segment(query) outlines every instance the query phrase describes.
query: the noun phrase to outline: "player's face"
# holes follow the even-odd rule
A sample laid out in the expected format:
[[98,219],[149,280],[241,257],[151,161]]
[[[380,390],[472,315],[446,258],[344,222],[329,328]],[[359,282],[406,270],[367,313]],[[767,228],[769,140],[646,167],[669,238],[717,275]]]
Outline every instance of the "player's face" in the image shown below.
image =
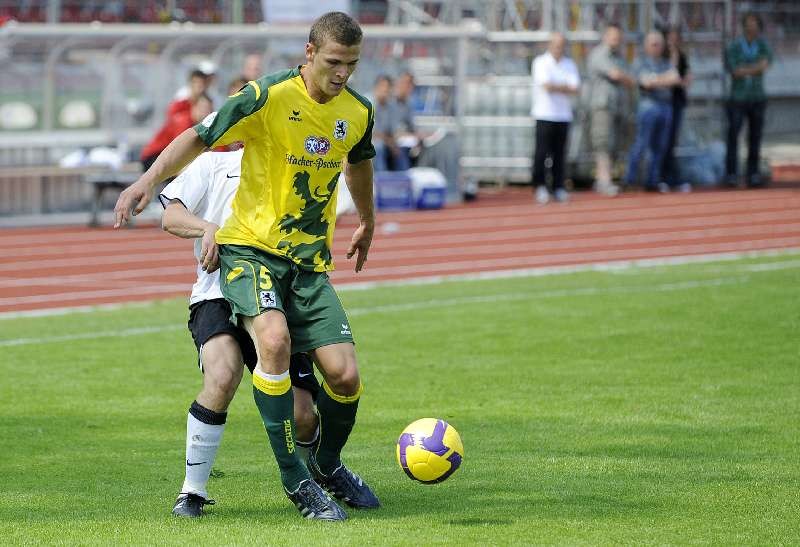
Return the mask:
[[325,40],[319,48],[310,43],[306,44],[306,57],[308,61],[309,73],[314,89],[309,91],[317,92],[324,99],[330,99],[338,95],[344,88],[349,78],[354,71],[360,56],[361,45],[345,46],[330,40]]

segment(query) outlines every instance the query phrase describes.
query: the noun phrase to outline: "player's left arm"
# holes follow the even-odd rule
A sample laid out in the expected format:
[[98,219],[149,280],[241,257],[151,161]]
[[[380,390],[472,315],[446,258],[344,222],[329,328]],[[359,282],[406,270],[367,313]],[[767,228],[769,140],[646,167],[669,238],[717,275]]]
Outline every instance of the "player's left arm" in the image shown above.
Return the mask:
[[216,270],[219,265],[218,247],[215,241],[215,235],[220,226],[203,219],[191,213],[179,199],[173,199],[167,204],[162,217],[162,228],[170,234],[187,239],[202,239],[200,259],[203,270],[210,273]]
[[348,260],[357,253],[355,271],[359,272],[364,266],[374,233],[375,221],[373,190],[373,168],[371,159],[365,159],[355,163],[345,162],[344,167],[345,180],[359,215],[360,223],[353,235],[347,256]]

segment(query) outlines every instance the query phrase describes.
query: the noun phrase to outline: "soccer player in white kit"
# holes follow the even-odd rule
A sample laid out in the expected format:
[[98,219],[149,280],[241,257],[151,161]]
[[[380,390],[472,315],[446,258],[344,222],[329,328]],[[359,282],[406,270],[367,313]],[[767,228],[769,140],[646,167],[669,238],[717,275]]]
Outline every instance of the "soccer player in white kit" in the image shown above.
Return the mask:
[[[195,239],[194,250],[198,261],[197,276],[190,299],[190,317],[188,325],[198,351],[198,364],[203,374],[203,387],[190,407],[187,419],[185,480],[173,509],[175,516],[198,517],[202,515],[204,505],[215,504],[208,496],[207,484],[224,429],[229,405],[235,395],[246,365],[251,373],[257,361],[256,350],[247,332],[230,322],[231,308],[220,291],[217,248],[214,238],[216,231],[231,213],[231,202],[238,188],[242,149],[231,152],[210,152],[202,154],[162,191],[159,197],[165,209],[162,219],[163,229],[178,237]],[[319,389],[310,358],[304,352],[291,356],[290,371],[294,394],[294,408],[298,448],[308,448],[316,441],[318,420],[314,408],[314,399]]]

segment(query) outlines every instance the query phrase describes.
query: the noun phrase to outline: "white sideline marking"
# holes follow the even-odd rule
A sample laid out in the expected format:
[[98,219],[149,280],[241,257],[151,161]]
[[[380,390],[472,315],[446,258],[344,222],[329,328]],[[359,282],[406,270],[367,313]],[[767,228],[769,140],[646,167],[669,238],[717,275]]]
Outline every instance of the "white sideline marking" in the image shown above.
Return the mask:
[[[747,282],[750,276],[736,276],[703,280],[667,283],[655,285],[603,287],[589,287],[522,293],[501,293],[494,295],[459,297],[369,307],[351,308],[347,315],[359,316],[377,313],[391,313],[448,306],[505,301],[516,301],[569,296],[665,292],[696,288],[738,284]],[[181,324],[175,324],[108,331],[103,331],[51,337],[23,338],[0,340],[0,347],[53,343],[108,337],[134,336],[182,329],[186,327]]]
[[[628,273],[640,269],[721,261],[725,262],[748,258],[782,257],[800,253],[800,248],[787,248],[694,255],[627,260],[560,266],[550,266],[457,274],[428,276],[410,279],[346,283],[336,284],[336,291],[363,290],[379,287],[408,286],[435,284],[450,281],[465,281],[527,277],[535,277],[564,274],[596,271],[620,274]],[[114,310],[126,307],[138,307],[150,305],[158,300],[76,306],[7,312],[0,312],[0,321],[11,319],[65,315],[75,313],[88,313],[104,310]],[[787,269],[797,267],[798,261],[787,261],[769,263],[734,265],[739,271],[763,271]],[[729,272],[731,268],[721,265],[710,271]]]
[[115,337],[132,336],[157,333],[164,331],[169,331],[178,330],[185,327],[184,325],[176,324],[166,325],[125,329],[113,331],[103,331],[50,337],[28,338],[20,338],[0,341],[0,347],[16,346],[36,344],[54,343],[90,339]]
[[[733,252],[626,260],[559,266],[548,266],[456,274],[428,276],[410,279],[348,283],[334,284],[337,291],[362,290],[388,286],[406,286],[436,284],[444,282],[504,279],[524,277],[536,277],[587,272],[636,273],[636,270],[670,266],[677,266],[720,261],[725,262],[748,258],[778,257],[798,254],[800,250],[796,248],[778,249]],[[797,261],[780,261],[776,262],[763,263],[764,269],[750,270],[751,265],[745,264],[732,267],[745,271],[759,271],[789,269],[797,266]],[[731,272],[731,266],[722,265],[714,271]]]

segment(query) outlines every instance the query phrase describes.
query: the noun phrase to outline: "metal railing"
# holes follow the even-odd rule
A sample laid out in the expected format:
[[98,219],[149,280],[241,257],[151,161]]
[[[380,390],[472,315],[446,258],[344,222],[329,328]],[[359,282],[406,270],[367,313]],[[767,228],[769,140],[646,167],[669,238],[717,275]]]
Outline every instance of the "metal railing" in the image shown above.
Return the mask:
[[[731,0],[609,0],[557,1],[542,0],[525,2],[474,2],[495,14],[495,28],[506,28],[510,21],[526,22],[527,30],[494,30],[462,15],[452,17],[459,25],[366,26],[362,62],[352,81],[354,87],[367,95],[377,74],[413,71],[425,103],[417,124],[423,129],[446,128],[459,136],[464,177],[497,180],[527,180],[532,150],[532,121],[530,117],[530,62],[543,49],[551,29],[563,30],[571,42],[570,50],[579,65],[599,38],[599,25],[610,18],[624,18],[629,43],[634,44],[643,32],[660,21],[682,22],[697,80],[690,93],[694,101],[693,116],[706,139],[719,131],[724,80],[720,57],[737,13]],[[208,59],[220,66],[215,92],[223,97],[227,81],[236,77],[243,58],[250,53],[262,55],[265,73],[301,63],[308,26],[170,24],[166,25],[107,24],[69,25],[12,24],[0,28],[0,109],[8,102],[27,103],[39,118],[34,126],[25,130],[0,130],[0,166],[54,164],[61,156],[77,148],[103,145],[135,148],[145,143],[160,124],[165,107],[197,61]],[[800,71],[793,69],[800,59],[779,55],[775,70],[767,75],[767,91],[791,99],[800,95]],[[97,111],[90,125],[80,129],[65,127],[61,115],[66,104],[81,100]],[[513,5],[518,10],[516,19],[505,13]],[[637,49],[632,45],[626,51],[632,57]]]

